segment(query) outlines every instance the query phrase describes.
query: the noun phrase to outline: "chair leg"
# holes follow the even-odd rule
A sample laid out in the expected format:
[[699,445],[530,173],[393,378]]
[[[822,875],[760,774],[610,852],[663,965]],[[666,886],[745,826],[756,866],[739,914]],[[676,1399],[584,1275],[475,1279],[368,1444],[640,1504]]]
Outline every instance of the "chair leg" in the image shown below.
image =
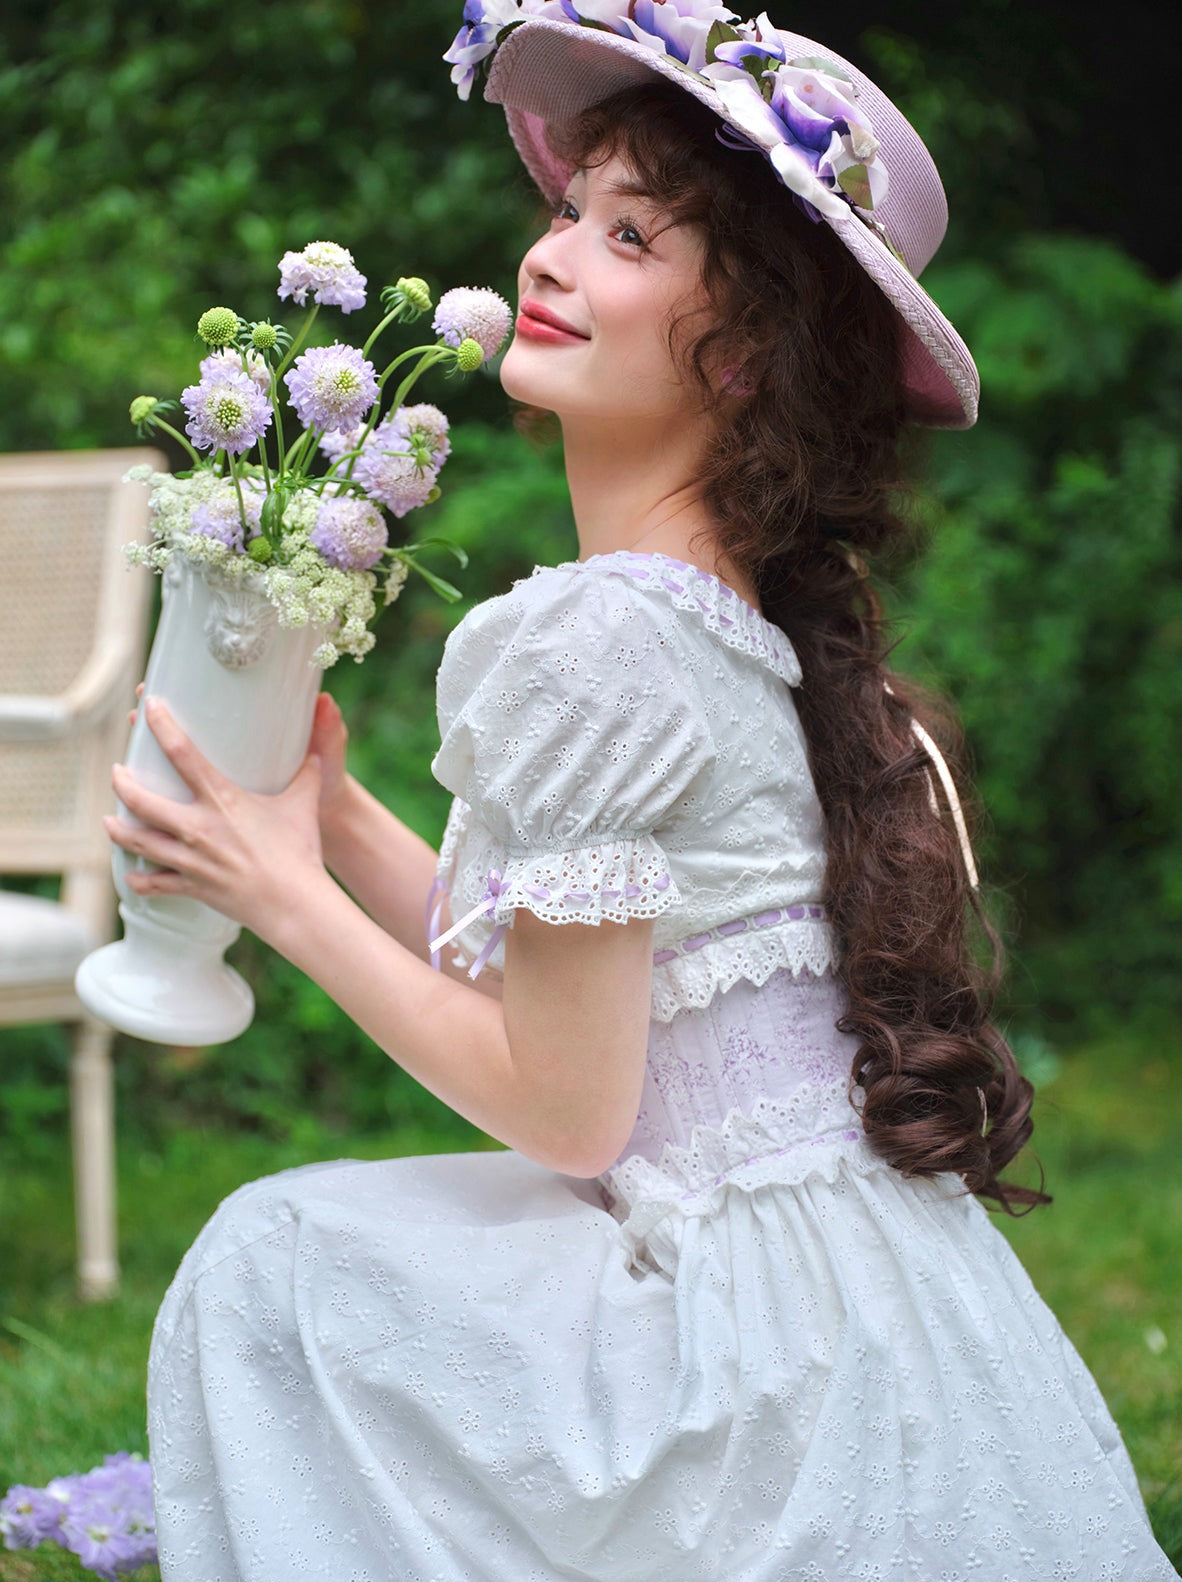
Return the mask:
[[71,1097],[79,1293],[84,1300],[101,1300],[114,1295],[118,1282],[115,1212],[115,1161],[113,1072],[110,1057],[111,1029],[88,1017],[78,1025],[71,1065]]

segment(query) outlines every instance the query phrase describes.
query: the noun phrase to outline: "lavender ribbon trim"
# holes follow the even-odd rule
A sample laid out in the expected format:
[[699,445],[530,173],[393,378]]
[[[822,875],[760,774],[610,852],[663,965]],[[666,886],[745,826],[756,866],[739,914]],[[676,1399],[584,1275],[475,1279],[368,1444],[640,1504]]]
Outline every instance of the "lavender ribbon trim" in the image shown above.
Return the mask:
[[[437,965],[441,949],[465,928],[479,917],[493,913],[504,887],[500,870],[490,869],[486,878],[486,889],[480,900],[470,911],[443,934],[431,940],[429,946],[433,965]],[[506,925],[498,925],[468,971],[469,978],[474,980],[481,972],[504,935]],[[437,913],[434,927],[439,922]]]

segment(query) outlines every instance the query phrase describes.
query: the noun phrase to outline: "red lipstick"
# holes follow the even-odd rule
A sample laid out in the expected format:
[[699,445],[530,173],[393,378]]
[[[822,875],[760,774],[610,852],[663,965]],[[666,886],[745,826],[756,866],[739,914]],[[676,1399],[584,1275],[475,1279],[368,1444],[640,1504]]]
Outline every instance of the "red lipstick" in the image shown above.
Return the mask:
[[576,329],[551,310],[531,299],[526,298],[521,301],[515,327],[518,334],[540,341],[556,344],[584,341],[590,338]]

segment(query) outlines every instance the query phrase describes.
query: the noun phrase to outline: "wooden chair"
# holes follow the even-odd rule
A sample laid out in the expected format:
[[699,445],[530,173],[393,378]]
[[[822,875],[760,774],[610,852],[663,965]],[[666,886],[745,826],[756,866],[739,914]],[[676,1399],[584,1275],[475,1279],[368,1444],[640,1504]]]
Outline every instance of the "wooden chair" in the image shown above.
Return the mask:
[[144,570],[126,567],[121,546],[144,535],[149,490],[123,480],[129,467],[145,462],[163,470],[168,462],[152,449],[0,455],[0,874],[61,875],[58,901],[0,889],[0,1027],[51,1020],[76,1024],[71,1065],[71,1098],[79,1289],[86,1299],[109,1297],[118,1285],[114,1177],[114,1119],[110,1029],[88,1016],[73,993],[73,974],[83,954],[112,936],[115,897],[110,875],[110,849],[100,817],[113,806],[109,768],[123,750],[135,682],[142,676],[146,618],[153,578]]

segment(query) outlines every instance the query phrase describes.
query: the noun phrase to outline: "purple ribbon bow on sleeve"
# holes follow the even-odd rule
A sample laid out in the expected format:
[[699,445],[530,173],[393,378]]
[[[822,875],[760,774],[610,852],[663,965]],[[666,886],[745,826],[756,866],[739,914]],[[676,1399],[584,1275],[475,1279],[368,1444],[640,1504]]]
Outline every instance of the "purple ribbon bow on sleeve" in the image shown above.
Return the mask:
[[[480,900],[468,913],[441,935],[430,940],[431,965],[439,971],[441,949],[478,917],[494,914],[499,899],[505,887],[499,869],[490,869],[486,877],[486,888]],[[475,981],[505,934],[505,924],[497,926],[466,974]],[[428,902],[429,920],[428,934],[433,934],[440,921],[444,887],[440,885],[438,892],[434,885]]]

